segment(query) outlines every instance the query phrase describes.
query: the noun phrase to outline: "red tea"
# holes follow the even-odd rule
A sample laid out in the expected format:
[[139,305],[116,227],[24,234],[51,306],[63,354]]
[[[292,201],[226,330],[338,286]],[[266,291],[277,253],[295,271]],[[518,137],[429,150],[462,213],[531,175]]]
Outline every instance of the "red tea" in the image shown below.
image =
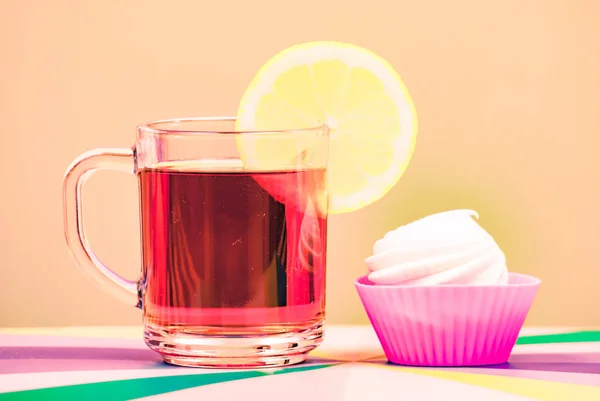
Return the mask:
[[299,331],[320,323],[324,317],[326,240],[327,231],[325,171],[321,169],[273,172],[221,171],[205,171],[188,162],[143,169],[138,172],[141,197],[143,272],[140,288],[147,326],[159,329],[174,330],[206,335],[253,334]]

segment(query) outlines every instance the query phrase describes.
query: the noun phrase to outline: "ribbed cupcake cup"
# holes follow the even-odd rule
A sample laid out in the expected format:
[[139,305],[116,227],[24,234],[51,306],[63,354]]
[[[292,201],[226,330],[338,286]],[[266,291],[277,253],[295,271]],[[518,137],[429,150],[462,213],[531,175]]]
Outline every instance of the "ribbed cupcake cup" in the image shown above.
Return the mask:
[[416,366],[473,366],[499,364],[507,361],[541,283],[538,278],[510,272],[508,284],[498,285],[442,285],[430,286],[374,285],[364,276],[358,279],[355,284],[364,307],[375,330],[389,362],[396,364]]

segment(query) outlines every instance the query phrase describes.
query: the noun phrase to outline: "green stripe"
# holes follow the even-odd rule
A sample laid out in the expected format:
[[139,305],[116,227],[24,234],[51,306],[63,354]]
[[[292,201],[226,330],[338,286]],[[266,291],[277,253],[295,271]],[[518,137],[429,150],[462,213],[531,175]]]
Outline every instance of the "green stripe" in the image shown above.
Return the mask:
[[336,365],[338,365],[341,363],[331,363],[327,364],[313,364],[309,365],[292,367],[283,369],[282,369],[275,370],[271,373],[275,375],[283,374],[308,371],[315,370]]
[[564,333],[526,336],[520,337],[517,341],[517,345],[536,344],[566,343],[591,342],[600,342],[600,331],[577,331],[579,332]]
[[103,400],[119,401],[151,396],[211,384],[264,376],[272,374],[281,374],[313,370],[332,366],[336,364],[324,364],[322,365],[310,365],[283,369],[272,372],[251,370],[247,371],[185,375],[142,378],[92,383],[72,385],[32,390],[27,390],[0,394],[0,401],[35,400],[75,400],[98,401]]

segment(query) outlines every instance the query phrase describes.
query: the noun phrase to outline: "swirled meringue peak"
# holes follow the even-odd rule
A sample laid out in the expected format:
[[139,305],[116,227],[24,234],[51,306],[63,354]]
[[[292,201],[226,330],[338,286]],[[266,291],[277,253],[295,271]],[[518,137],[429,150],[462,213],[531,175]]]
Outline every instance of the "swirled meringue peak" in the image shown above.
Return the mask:
[[391,231],[382,238],[375,242],[373,249],[374,254],[365,260],[369,271],[368,280],[374,284],[385,285],[427,285],[460,284],[476,285],[507,284],[508,278],[505,255],[490,234],[481,227],[476,220],[480,216],[473,210],[452,210],[427,216]]

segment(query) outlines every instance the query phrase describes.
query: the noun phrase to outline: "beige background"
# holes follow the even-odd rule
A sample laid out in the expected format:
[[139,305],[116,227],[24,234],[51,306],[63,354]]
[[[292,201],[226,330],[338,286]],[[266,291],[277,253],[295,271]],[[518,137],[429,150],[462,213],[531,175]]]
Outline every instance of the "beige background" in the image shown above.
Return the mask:
[[[276,0],[232,1],[88,1],[0,0],[0,326],[111,324],[135,324],[141,321],[139,311],[111,299],[79,273],[69,257],[62,234],[61,176],[73,158],[87,149],[105,146],[130,146],[138,123],[161,118],[234,113],[243,90],[261,64],[278,51],[295,43],[326,39],[350,42],[370,48],[390,61],[405,79],[418,109],[420,130],[415,156],[404,178],[386,198],[357,213],[331,218],[328,282],[328,314],[330,322],[367,322],[352,285],[353,278],[363,273],[363,260],[375,240],[386,231],[423,215],[451,208],[475,208],[481,215],[480,223],[494,235],[507,254],[510,270],[538,275],[544,282],[527,322],[531,324],[600,325],[600,162],[597,158],[600,147],[600,1],[506,0],[337,1],[307,0],[296,2]],[[92,177],[85,189],[87,227],[96,252],[116,270],[135,278],[140,262],[135,178],[117,173],[102,173]]]

